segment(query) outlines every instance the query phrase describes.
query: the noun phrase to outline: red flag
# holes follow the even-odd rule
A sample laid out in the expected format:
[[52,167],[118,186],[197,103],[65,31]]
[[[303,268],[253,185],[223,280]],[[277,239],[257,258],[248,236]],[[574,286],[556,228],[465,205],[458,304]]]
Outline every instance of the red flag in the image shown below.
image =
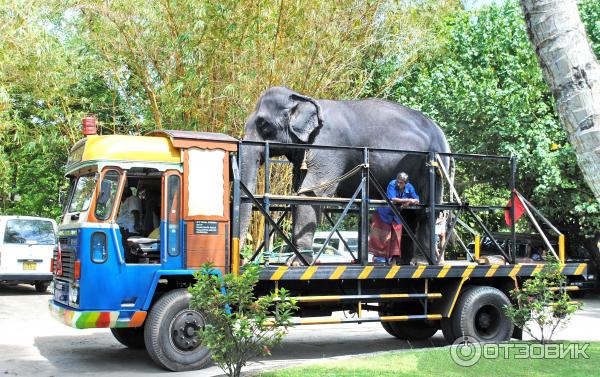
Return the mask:
[[[515,194],[514,196],[516,203],[514,209],[514,217],[515,223],[516,223],[525,211],[525,209],[524,205],[521,201],[518,194],[517,194],[515,190]],[[511,226],[510,211],[511,206],[512,208],[512,200],[509,199],[509,200],[506,206],[508,207],[505,211],[505,221],[508,226]]]

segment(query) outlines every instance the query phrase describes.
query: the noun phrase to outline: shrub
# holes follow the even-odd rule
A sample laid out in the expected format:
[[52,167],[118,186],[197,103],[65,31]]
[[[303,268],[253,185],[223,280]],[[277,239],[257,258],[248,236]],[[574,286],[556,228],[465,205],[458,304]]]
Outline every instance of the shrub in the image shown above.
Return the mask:
[[517,302],[512,306],[505,306],[505,312],[515,325],[520,328],[542,344],[550,342],[556,330],[565,326],[573,313],[581,307],[582,303],[573,303],[564,288],[566,284],[566,277],[560,273],[563,266],[553,257],[549,257],[542,271],[529,280],[524,282],[522,288],[511,291],[511,297]]
[[211,351],[213,359],[228,376],[237,377],[248,361],[254,357],[268,355],[271,348],[279,343],[292,324],[292,314],[297,309],[295,301],[284,288],[257,298],[254,294],[261,267],[256,264],[247,264],[240,275],[228,274],[222,276],[214,273],[213,264],[207,263],[195,275],[197,281],[189,290],[192,295],[190,307],[205,314],[207,325],[198,333],[202,341]]

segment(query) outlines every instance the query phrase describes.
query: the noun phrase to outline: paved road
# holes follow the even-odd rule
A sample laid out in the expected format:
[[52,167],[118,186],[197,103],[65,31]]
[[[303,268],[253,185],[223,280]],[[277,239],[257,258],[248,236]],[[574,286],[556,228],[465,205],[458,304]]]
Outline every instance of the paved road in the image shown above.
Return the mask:
[[[91,376],[103,376],[174,375],[157,368],[142,350],[130,350],[120,345],[107,329],[76,330],[63,325],[51,318],[47,309],[48,294],[37,294],[31,286],[20,285],[11,287],[0,286],[0,375],[11,376],[67,376],[84,374]],[[359,324],[306,326],[294,328],[279,347],[274,350],[271,357],[253,363],[250,368],[271,368],[276,366],[318,361],[325,358],[393,350],[429,347],[446,345],[440,332],[428,341],[418,342],[400,341],[388,335],[378,323]],[[600,340],[600,299],[586,299],[584,309],[576,315],[567,329],[557,335],[556,339],[587,340]],[[200,371],[180,373],[176,376],[213,376],[223,374],[218,367],[213,366]]]

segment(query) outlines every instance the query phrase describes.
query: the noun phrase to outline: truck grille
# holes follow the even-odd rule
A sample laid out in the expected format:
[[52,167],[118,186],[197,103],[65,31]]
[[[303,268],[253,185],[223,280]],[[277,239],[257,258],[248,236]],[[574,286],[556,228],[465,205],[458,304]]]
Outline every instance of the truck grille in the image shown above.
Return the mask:
[[54,263],[54,270],[55,274],[62,267],[62,277],[73,280],[74,276],[74,268],[76,256],[76,248],[72,246],[74,242],[70,239],[66,237],[59,237],[59,241],[61,248],[61,256],[62,266],[58,265],[58,248],[54,249],[53,257]]

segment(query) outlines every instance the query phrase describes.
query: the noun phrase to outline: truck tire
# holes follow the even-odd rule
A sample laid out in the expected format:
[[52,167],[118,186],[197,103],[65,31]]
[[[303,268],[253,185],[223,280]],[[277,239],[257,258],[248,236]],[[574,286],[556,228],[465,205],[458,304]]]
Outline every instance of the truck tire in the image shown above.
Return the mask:
[[[458,337],[454,330],[452,319],[448,317],[449,318],[442,318],[440,322],[440,326],[445,339],[449,344],[453,344],[453,343]],[[469,290],[473,288],[473,286],[467,286],[462,288],[462,291],[459,293],[462,295],[466,294]]]
[[381,322],[383,328],[391,335],[399,339],[406,340],[424,340],[430,338],[438,331],[439,327],[435,321],[424,321],[418,320],[420,321],[394,322]]
[[[406,340],[423,340],[432,337],[439,329],[439,322],[426,320],[412,320],[408,321],[399,321],[381,322],[384,329],[391,335],[399,339]],[[411,303],[405,303],[401,305],[397,304],[389,304],[384,307],[383,314],[388,315],[403,315],[409,313],[416,313],[423,310],[422,306],[415,302]]]
[[145,345],[149,355],[155,363],[164,368],[173,371],[182,371],[200,369],[210,363],[211,357],[209,349],[201,344],[200,340],[196,334],[197,330],[204,327],[205,319],[202,313],[188,308],[191,295],[186,289],[177,289],[165,294],[153,305],[146,320],[144,334]]
[[442,318],[440,322],[440,326],[445,340],[450,344],[454,344],[453,343],[458,337],[454,332],[451,318]]
[[392,329],[390,325],[390,322],[381,322],[381,324],[385,331],[389,334],[395,337],[397,337],[395,332]]
[[111,332],[116,340],[123,345],[129,348],[134,349],[140,349],[145,347],[144,336],[144,326],[136,328],[110,328]]
[[40,293],[44,293],[48,291],[47,290],[50,284],[50,282],[38,282],[34,284],[36,292]]
[[451,327],[453,334],[448,334],[456,337],[455,338],[467,336],[479,342],[494,343],[508,341],[512,335],[514,326],[510,319],[504,314],[504,306],[511,304],[507,296],[501,291],[495,288],[487,286],[475,286],[462,293],[457,302],[450,320]]

